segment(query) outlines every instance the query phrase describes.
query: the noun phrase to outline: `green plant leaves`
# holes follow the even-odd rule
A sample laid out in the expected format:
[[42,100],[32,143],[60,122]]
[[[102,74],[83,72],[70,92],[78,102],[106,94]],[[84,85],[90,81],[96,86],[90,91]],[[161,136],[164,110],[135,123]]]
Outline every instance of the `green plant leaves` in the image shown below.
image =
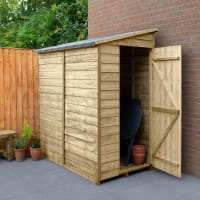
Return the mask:
[[33,48],[41,48],[84,39],[87,38],[87,25],[87,0],[23,0],[19,1],[15,0],[0,0],[0,46],[5,47]]
[[32,135],[32,131],[27,121],[25,120],[24,119],[23,123],[22,138],[26,139],[26,140],[30,139]]
[[25,149],[27,145],[27,141],[23,138],[18,138],[17,140],[16,138],[15,145],[15,149]]
[[40,148],[40,139],[36,138],[34,138],[32,142],[32,148]]

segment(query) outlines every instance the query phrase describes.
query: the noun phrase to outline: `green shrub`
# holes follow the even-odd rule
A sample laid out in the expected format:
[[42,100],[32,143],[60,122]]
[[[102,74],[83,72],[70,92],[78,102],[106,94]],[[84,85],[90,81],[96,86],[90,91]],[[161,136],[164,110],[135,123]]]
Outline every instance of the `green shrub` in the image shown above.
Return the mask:
[[29,124],[25,119],[23,122],[23,126],[22,137],[27,140],[31,138],[32,134],[32,131]]
[[32,142],[32,148],[40,148],[40,139],[36,138],[34,138]]
[[15,149],[25,149],[27,144],[26,140],[23,138],[18,138],[17,140],[16,138],[15,145]]

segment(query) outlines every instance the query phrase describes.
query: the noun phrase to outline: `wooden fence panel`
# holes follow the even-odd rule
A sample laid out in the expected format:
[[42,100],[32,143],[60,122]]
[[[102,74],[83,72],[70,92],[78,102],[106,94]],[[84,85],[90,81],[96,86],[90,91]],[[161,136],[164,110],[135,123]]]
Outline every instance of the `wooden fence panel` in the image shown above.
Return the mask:
[[4,48],[0,48],[0,130],[9,129],[16,130],[19,135],[22,131],[23,119],[26,119],[29,123],[34,133],[38,133],[39,128],[38,95],[38,57],[36,53],[29,49],[18,49]]

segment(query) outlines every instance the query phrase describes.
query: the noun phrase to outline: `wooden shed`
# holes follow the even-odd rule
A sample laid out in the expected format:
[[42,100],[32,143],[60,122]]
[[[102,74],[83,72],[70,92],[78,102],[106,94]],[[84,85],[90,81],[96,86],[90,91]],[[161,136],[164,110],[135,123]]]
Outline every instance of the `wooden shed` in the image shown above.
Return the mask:
[[[89,39],[37,50],[39,57],[40,113],[40,135],[44,155],[49,159],[62,166],[97,184],[103,180],[152,166],[180,178],[181,174],[181,85],[181,46],[172,46],[155,48],[155,35],[156,29],[145,30]],[[143,118],[137,143],[145,144],[147,149],[148,154],[144,164],[137,166],[131,165],[123,167],[120,163],[120,102],[126,98],[135,98],[140,99],[143,113]]]

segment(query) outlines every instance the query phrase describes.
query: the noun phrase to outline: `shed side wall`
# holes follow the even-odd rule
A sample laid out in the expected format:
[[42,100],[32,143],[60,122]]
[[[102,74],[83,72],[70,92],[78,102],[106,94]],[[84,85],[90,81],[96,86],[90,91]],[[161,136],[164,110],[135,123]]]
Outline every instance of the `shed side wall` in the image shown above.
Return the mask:
[[98,175],[98,106],[98,50],[95,46],[95,48],[87,48],[77,49],[65,51],[65,166],[72,171],[89,180],[96,183]]
[[41,144],[44,155],[50,160],[55,162],[58,164],[63,164],[63,142],[64,120],[63,116],[64,94],[63,68],[64,56],[64,52],[48,53],[39,55],[39,74],[40,106],[40,130]]

